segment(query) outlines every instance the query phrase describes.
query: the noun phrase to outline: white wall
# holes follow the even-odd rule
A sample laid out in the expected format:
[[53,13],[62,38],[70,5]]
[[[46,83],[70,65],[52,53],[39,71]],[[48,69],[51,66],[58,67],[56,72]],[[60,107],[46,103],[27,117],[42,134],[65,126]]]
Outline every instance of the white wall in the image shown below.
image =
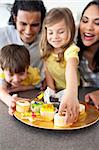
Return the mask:
[[[70,8],[73,13],[76,23],[77,24],[78,24],[80,16],[81,13],[84,8],[91,0],[43,0],[44,3],[47,10],[48,12],[49,10],[50,9],[54,7],[66,7]],[[0,27],[5,26],[6,26],[8,19],[10,15],[9,7],[5,4],[13,4],[14,0],[0,0]]]
[[53,7],[66,7],[70,8],[70,9],[73,13],[74,18],[76,22],[77,23],[78,23],[81,13],[86,5],[92,0],[43,0],[47,9],[48,10],[52,8]]

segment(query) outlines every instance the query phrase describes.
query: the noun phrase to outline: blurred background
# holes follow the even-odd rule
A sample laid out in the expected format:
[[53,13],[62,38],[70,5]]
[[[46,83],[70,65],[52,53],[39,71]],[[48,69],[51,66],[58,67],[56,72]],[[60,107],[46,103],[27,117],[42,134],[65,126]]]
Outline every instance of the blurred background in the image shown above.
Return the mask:
[[[56,7],[66,7],[70,8],[73,13],[74,18],[77,25],[79,23],[79,19],[82,11],[84,8],[91,0],[81,0],[83,1],[79,0],[43,0],[44,3],[47,10],[48,12],[51,8]],[[5,26],[6,26],[10,15],[10,10],[12,5],[14,1],[15,0],[0,0],[0,27]]]

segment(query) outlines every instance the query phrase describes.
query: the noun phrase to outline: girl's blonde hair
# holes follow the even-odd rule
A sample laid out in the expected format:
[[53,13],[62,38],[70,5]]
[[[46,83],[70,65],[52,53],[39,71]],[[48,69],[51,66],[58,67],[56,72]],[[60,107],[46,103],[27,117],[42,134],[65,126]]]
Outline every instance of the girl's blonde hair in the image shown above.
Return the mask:
[[[47,14],[44,20],[42,30],[40,44],[41,53],[41,57],[44,59],[48,58],[48,57],[53,50],[53,48],[47,41],[47,27],[52,26],[60,21],[64,19],[66,24],[67,32],[68,36],[68,40],[65,42],[67,42],[66,44],[62,46],[62,51],[60,55],[62,58],[63,56],[63,54],[66,49],[67,48],[72,44],[74,39],[75,33],[75,24],[73,16],[71,11],[67,8],[54,8],[50,10]],[[62,59],[60,58],[59,58],[60,60]]]

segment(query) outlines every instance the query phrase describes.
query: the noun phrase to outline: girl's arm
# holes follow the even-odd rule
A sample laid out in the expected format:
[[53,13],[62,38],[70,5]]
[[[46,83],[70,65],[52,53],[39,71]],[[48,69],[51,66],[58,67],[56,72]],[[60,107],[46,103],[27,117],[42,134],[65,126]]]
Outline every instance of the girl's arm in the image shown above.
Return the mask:
[[55,91],[55,87],[54,80],[50,74],[46,65],[47,64],[44,64],[44,68],[46,81],[48,87],[49,87]]
[[64,95],[59,108],[59,113],[61,114],[65,112],[66,112],[66,117],[67,115],[66,121],[67,123],[71,123],[71,122],[73,123],[76,119],[77,121],[77,119],[79,112],[79,108],[78,93],[78,87],[77,72],[78,60],[75,58],[69,58],[66,64],[66,70],[65,74],[66,78],[66,93]]

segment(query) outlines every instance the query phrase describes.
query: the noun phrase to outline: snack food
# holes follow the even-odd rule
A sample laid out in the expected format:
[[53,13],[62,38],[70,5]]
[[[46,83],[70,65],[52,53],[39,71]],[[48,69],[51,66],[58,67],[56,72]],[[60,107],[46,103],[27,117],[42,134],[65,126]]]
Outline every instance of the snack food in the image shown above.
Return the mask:
[[21,113],[26,112],[28,112],[30,108],[30,103],[28,101],[24,100],[18,100],[16,103],[16,111]]
[[84,114],[85,112],[85,105],[81,104],[79,104],[79,109],[80,115]]
[[[57,112],[54,117],[54,125],[60,127],[67,127],[71,125],[72,125],[72,123],[70,124],[66,124],[65,117],[66,116],[60,116]],[[79,109],[80,115],[78,115],[84,117],[86,115],[85,110],[85,105],[81,104],[79,104]],[[79,118],[80,118],[80,117],[79,116]]]
[[54,124],[55,126],[64,127],[66,124],[65,120],[65,116],[60,116],[57,112],[54,117]]
[[42,117],[43,117],[45,121],[50,121],[54,119],[55,109],[53,105],[54,104],[43,104],[40,110],[40,113]]
[[32,112],[36,112],[40,113],[40,109],[43,104],[43,102],[41,101],[36,102],[38,101],[32,101],[31,104],[31,108]]

